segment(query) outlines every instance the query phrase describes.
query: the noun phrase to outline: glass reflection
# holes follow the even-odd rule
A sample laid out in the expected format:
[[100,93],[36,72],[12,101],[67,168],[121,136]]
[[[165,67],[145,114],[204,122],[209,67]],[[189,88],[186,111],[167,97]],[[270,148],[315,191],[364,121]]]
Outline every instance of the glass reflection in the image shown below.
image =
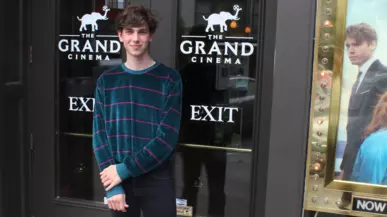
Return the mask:
[[[178,49],[178,68],[183,81],[183,100],[182,125],[180,133],[180,143],[184,146],[179,149],[176,162],[178,196],[187,200],[189,206],[193,206],[194,216],[248,216],[249,204],[251,155],[249,151],[252,147],[252,141],[253,113],[255,102],[256,81],[255,77],[256,65],[256,43],[255,38],[257,25],[252,21],[257,17],[256,2],[252,1],[238,1],[228,2],[215,0],[211,1],[185,1],[180,1],[180,21],[177,45]],[[224,20],[218,23],[213,20],[222,16]]]
[[[209,34],[205,31],[208,23],[203,19],[216,12],[225,11],[235,16],[234,4],[243,9],[237,13],[240,20],[227,20],[227,31],[220,33],[219,25],[214,25],[214,35],[221,35],[229,37],[247,37],[243,39],[227,38],[231,46],[238,42],[238,55],[234,55],[231,48],[225,58],[231,58],[231,63],[217,63],[217,51],[210,55],[196,55],[199,61],[202,56],[207,63],[192,62],[192,56],[183,54],[178,50],[177,68],[181,74],[184,81],[182,123],[180,135],[180,144],[175,158],[177,198],[188,199],[188,205],[194,208],[195,216],[248,216],[250,191],[251,155],[249,151],[252,147],[253,110],[255,103],[256,77],[255,79],[256,59],[257,11],[257,1],[236,1],[232,2],[216,1],[180,1],[180,11],[179,36],[192,34],[205,36]],[[91,134],[94,84],[97,78],[104,70],[120,63],[125,57],[120,54],[109,54],[110,61],[96,60],[69,60],[67,53],[58,53],[58,92],[59,96],[58,115],[59,135],[58,140],[59,178],[59,189],[58,194],[62,197],[76,198],[103,202],[104,192],[98,176],[98,170],[92,157],[91,138],[82,136]],[[81,1],[68,0],[61,1],[59,34],[79,34],[80,23],[76,18],[96,10],[103,15],[104,0],[94,1]],[[108,13],[109,20],[98,23],[98,35],[114,35],[114,18],[120,5],[110,5]],[[252,43],[254,51],[248,56],[242,56],[242,42]],[[214,40],[206,37],[200,39],[207,48],[206,53]],[[221,52],[225,52],[225,39],[217,39]],[[177,41],[178,49],[185,38],[179,37]],[[207,62],[207,57],[213,57],[213,62]],[[228,150],[214,150],[210,148],[224,148]],[[194,148],[186,145],[201,145]],[[235,64],[238,58],[241,64]],[[250,52],[247,46],[245,52]]]
[[[224,33],[220,33],[217,27],[214,32],[206,32],[207,26],[203,18],[208,17],[209,12],[195,13],[189,13],[187,7],[193,7],[187,1],[181,4],[181,12],[187,12],[181,18],[179,39],[178,43],[179,47],[178,67],[184,83],[184,89],[182,122],[183,130],[180,141],[182,143],[205,145],[217,145],[227,147],[250,149],[252,140],[252,125],[256,86],[255,73],[256,44],[253,36],[255,29],[245,32],[245,28],[252,26],[240,13],[238,23],[239,28],[231,29]],[[208,10],[212,8],[221,8],[215,0],[212,6],[207,2],[197,1],[195,8],[202,8]],[[234,4],[238,9],[243,8],[246,3]],[[199,138],[195,135],[207,135]],[[251,45],[252,52],[247,52]],[[187,26],[186,23],[192,23],[192,26]],[[233,22],[228,22],[229,27]],[[208,110],[202,106],[208,106]],[[244,53],[249,55],[240,55]]]
[[[92,118],[94,107],[94,97],[95,81],[103,71],[121,63],[124,57],[121,53],[120,44],[117,38],[114,26],[115,17],[127,1],[87,0],[89,1],[61,0],[59,4],[57,42],[57,62],[58,68],[57,85],[58,101],[57,106],[58,140],[58,187],[57,194],[62,197],[92,200],[100,202],[104,201],[104,191],[100,182],[98,169],[93,158],[90,135],[92,128]],[[99,16],[95,24],[85,22],[84,18],[94,14]]]

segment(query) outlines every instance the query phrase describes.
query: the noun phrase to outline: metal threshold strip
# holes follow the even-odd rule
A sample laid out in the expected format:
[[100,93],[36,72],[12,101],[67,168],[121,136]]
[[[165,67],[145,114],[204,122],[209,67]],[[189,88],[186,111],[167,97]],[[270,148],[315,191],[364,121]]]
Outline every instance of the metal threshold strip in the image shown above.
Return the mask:
[[[203,145],[193,144],[183,144],[181,143],[178,145],[182,146],[194,148],[210,149],[215,150],[222,150],[238,152],[252,152],[252,150],[251,149],[235,148],[228,147],[214,146]],[[92,134],[74,133],[64,132],[60,134],[69,136],[73,136],[82,137],[92,138]]]

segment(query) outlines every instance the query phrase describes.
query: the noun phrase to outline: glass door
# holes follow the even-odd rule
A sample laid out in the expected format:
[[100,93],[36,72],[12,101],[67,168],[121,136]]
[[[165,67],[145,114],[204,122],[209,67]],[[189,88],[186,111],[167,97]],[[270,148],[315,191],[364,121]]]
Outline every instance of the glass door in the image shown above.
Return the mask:
[[[182,199],[182,205],[196,216],[250,216],[252,176],[252,159],[255,142],[253,140],[254,112],[256,104],[257,72],[258,1],[252,0],[221,1],[187,0],[182,1],[166,0],[160,1],[138,0],[130,3],[141,3],[157,12],[162,19],[151,46],[152,57],[178,70],[184,82],[182,122],[180,137],[175,159],[177,199]],[[120,0],[58,0],[54,2],[48,0],[35,3],[33,10],[32,31],[34,47],[34,61],[32,69],[35,78],[32,84],[34,93],[34,104],[38,106],[33,110],[34,122],[32,127],[36,146],[34,166],[34,216],[109,216],[105,202],[103,189],[100,182],[98,169],[93,154],[91,142],[95,81],[103,71],[121,63],[125,56],[114,29],[114,18],[128,1]],[[98,20],[95,26],[87,25],[82,28],[82,17],[92,13],[97,13],[108,19]]]
[[[55,110],[56,146],[57,150],[55,154],[57,163],[56,170],[56,194],[61,198],[68,198],[72,200],[83,200],[92,201],[103,204],[104,200],[104,191],[99,181],[98,168],[92,153],[91,139],[92,123],[94,107],[94,96],[95,82],[103,71],[122,62],[121,45],[116,34],[114,26],[115,16],[123,9],[124,1],[110,1],[100,0],[80,1],[58,0],[59,10],[57,25],[57,58],[55,95],[57,102]],[[96,25],[87,25],[86,18],[91,14],[99,14],[102,18],[106,16],[107,20],[101,19],[96,21]]]
[[187,201],[188,206],[192,206],[194,216],[231,216],[248,217],[250,208],[252,152],[254,143],[252,138],[254,119],[253,111],[257,102],[256,92],[257,84],[256,76],[257,68],[256,60],[257,58],[258,2],[253,0],[236,0],[232,1],[206,0],[179,0],[176,65],[183,79],[183,99],[182,126],[180,134],[180,147],[177,154],[176,165],[178,197]]

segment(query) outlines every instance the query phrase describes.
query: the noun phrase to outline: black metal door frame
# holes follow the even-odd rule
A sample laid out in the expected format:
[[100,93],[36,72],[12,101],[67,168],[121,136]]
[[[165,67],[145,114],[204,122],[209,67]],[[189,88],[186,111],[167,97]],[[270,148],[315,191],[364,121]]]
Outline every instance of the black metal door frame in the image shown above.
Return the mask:
[[[252,152],[253,158],[251,174],[251,181],[250,210],[250,217],[272,216],[265,213],[265,204],[267,194],[266,189],[268,172],[269,154],[271,142],[270,130],[271,121],[273,97],[273,88],[274,80],[273,75],[275,56],[277,8],[277,0],[256,0],[258,8],[261,13],[259,17],[258,36],[256,34],[258,51],[257,58],[257,66],[256,76],[258,83],[256,92],[257,104],[254,109],[254,117],[255,123],[253,137],[253,150]],[[179,6],[177,5],[171,8],[164,7],[164,1],[151,1],[151,6],[160,13],[172,15],[172,24],[160,27],[165,31],[159,31],[159,37],[153,41],[151,48],[152,55],[160,57],[160,60],[173,67],[176,63],[176,52],[171,52],[165,56],[165,50],[176,50],[177,31],[167,31],[175,28],[178,21],[174,19],[179,13]],[[179,0],[169,0],[167,1],[178,5]],[[287,212],[284,216],[290,216]]]
[[[260,103],[256,106],[255,119],[257,123],[254,131],[255,139],[252,175],[251,216],[263,216],[267,217],[282,216],[297,217],[302,215],[302,209],[305,162],[311,79],[312,73],[313,40],[314,20],[314,2],[306,0],[262,0],[260,4],[262,14],[260,22],[260,28],[263,32],[259,37],[258,43],[261,49],[258,61],[259,65],[257,77],[261,83],[256,95],[260,97]],[[31,68],[31,121],[31,128],[34,140],[35,152],[33,170],[33,215],[41,217],[56,216],[108,216],[109,214],[105,208],[87,202],[83,203],[62,200],[55,195],[55,107],[55,52],[56,34],[55,30],[56,10],[56,2],[49,0],[36,0],[31,3],[32,17],[32,30],[33,62]],[[176,21],[171,16],[176,16],[178,8],[177,0],[150,1],[151,8],[156,9],[164,19],[170,17],[170,22],[165,22],[163,27],[164,31],[155,39],[150,52],[168,65],[175,65],[175,54],[164,55],[163,50],[175,50],[176,30]],[[171,40],[166,44],[165,39]],[[282,169],[286,164],[286,170]]]
[[29,216],[31,212],[30,202],[31,166],[31,154],[29,146],[29,97],[29,56],[28,54],[30,39],[29,7],[30,1],[26,0],[4,1],[1,8],[1,28],[0,32],[1,36],[0,77],[0,156],[1,160],[0,164],[0,215],[20,217]]
[[[103,217],[110,216],[110,213],[106,206],[95,203],[92,201],[84,201],[60,198],[55,192],[56,184],[56,158],[55,160],[56,145],[55,116],[56,108],[55,93],[57,60],[56,53],[56,41],[57,37],[56,26],[58,6],[58,1],[46,0],[35,0],[31,6],[32,14],[32,30],[33,62],[31,66],[31,99],[33,102],[31,105],[31,127],[33,136],[34,156],[33,170],[34,172],[32,189],[34,197],[32,201],[33,213],[32,215],[42,217],[50,217],[86,216]],[[158,13],[163,17],[162,28],[169,29],[170,31],[168,38],[173,38],[172,34],[176,31],[172,17],[171,11],[177,10],[177,5],[174,0],[169,0],[155,1],[152,5],[150,0],[146,0],[145,6],[151,6],[154,10],[157,6]],[[164,53],[157,53],[156,50],[165,48],[157,47],[164,43],[157,42],[161,36],[156,36],[151,50],[152,54],[169,65],[174,63],[173,56],[165,56]]]
[[[4,175],[3,166],[4,168],[6,162],[5,160],[4,149],[3,145],[0,145],[0,195],[4,195],[4,188],[3,184]],[[0,72],[3,72],[5,69],[5,62],[2,57],[4,56],[5,44],[4,40],[0,40],[0,50],[2,51],[0,55]],[[4,77],[2,73],[0,76],[0,104],[3,105],[5,101],[4,98]],[[4,144],[4,124],[0,122],[0,144]],[[5,216],[4,204],[3,200],[3,196],[0,196],[0,216]],[[5,28],[5,26],[4,19],[0,19],[0,31],[3,33]],[[0,106],[0,120],[4,120],[4,110],[3,106]],[[0,10],[0,14],[4,14],[4,8],[3,6]],[[2,35],[3,38],[3,34]]]
[[262,97],[259,106],[259,125],[254,132],[258,138],[259,150],[256,154],[254,166],[256,181],[253,197],[257,198],[252,208],[256,216],[275,217],[279,216],[298,217],[303,216],[303,205],[305,174],[305,167],[307,147],[312,79],[313,71],[313,54],[315,19],[315,1],[303,0],[265,0],[265,29],[263,65],[259,73],[264,82],[258,95]]

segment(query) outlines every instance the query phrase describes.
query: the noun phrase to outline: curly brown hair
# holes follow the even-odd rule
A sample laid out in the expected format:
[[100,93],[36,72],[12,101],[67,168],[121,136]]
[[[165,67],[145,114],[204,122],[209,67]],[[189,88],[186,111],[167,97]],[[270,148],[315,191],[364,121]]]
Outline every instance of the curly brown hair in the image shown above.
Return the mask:
[[125,28],[136,27],[146,24],[148,27],[151,35],[152,34],[156,31],[159,22],[155,14],[148,9],[147,9],[142,5],[129,5],[117,16],[116,21],[116,30],[121,31]]
[[372,26],[366,23],[358,23],[360,24],[355,24],[348,26],[346,30],[346,34],[347,38],[351,38],[355,39],[357,43],[363,43],[365,40],[369,44],[373,41],[377,42],[378,39],[376,31]]
[[377,104],[375,107],[373,114],[373,116],[371,122],[364,131],[364,138],[368,137],[371,134],[382,128],[387,128],[387,92],[385,92],[385,93],[381,95]]

